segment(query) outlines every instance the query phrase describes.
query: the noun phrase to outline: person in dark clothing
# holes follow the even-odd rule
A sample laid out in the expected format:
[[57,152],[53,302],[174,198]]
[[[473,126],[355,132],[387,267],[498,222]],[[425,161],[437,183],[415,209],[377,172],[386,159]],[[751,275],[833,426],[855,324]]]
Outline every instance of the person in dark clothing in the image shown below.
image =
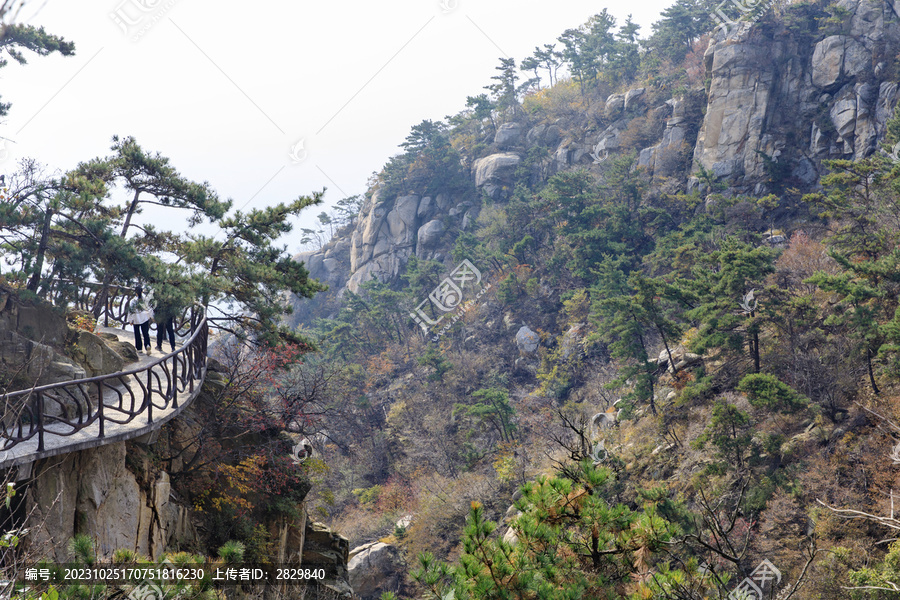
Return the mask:
[[185,306],[185,300],[186,292],[183,288],[183,282],[171,279],[164,281],[156,281],[153,287],[154,291],[155,318],[157,325],[156,350],[162,352],[163,340],[168,339],[171,351],[175,352],[175,320],[182,312]]
[[149,331],[150,321],[154,314],[153,309],[143,297],[143,287],[139,284],[136,289],[136,298],[132,299],[128,307],[128,311],[126,322],[133,324],[135,337],[135,346],[139,354],[146,347],[145,353],[150,356],[151,350]]
[[156,339],[156,350],[162,353],[162,345],[165,338],[167,337],[172,351],[174,352],[175,348],[175,342],[174,321],[175,313],[174,309],[163,301],[157,302],[156,311],[157,332]]

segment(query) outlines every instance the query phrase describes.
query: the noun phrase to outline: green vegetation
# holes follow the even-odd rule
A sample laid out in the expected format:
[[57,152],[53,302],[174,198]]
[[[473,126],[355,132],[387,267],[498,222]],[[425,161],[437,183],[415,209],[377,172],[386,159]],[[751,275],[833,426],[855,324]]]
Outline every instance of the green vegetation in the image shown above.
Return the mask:
[[[397,284],[369,281],[311,330],[327,357],[364,368],[354,387],[365,442],[347,442],[368,457],[365,466],[331,453],[325,483],[335,494],[327,509],[355,542],[392,534],[401,515],[417,515],[393,542],[421,561],[402,597],[509,598],[710,598],[727,596],[765,555],[784,567],[792,586],[803,571],[803,598],[832,597],[865,567],[859,560],[824,560],[821,549],[842,545],[847,529],[830,515],[812,510],[816,497],[837,496],[842,506],[868,502],[873,477],[886,494],[890,483],[881,455],[889,442],[870,432],[858,403],[893,418],[900,359],[897,263],[899,170],[882,156],[854,161],[827,161],[822,192],[804,195],[793,189],[783,163],[761,156],[769,190],[757,196],[736,194],[711,171],[696,166],[701,192],[684,193],[692,138],[668,180],[637,167],[637,152],[658,142],[667,116],[649,110],[633,117],[620,138],[622,151],[597,164],[550,172],[550,154],[530,147],[504,199],[482,199],[475,227],[449,231],[455,261],[472,260],[492,284],[491,292],[436,341],[424,337],[409,316],[450,270],[435,262],[411,259]],[[531,79],[521,85],[505,59],[486,94],[469,97],[469,110],[411,133],[440,131],[460,158],[476,159],[497,149],[490,142],[500,126],[512,120],[524,127],[553,124],[576,140],[611,124],[601,107],[609,94],[641,86],[657,105],[675,97],[685,104],[687,136],[696,136],[705,101],[701,67],[713,4],[680,1],[665,12],[648,39],[638,42],[631,22],[619,27],[606,12],[540,47],[519,66]],[[816,27],[819,7],[785,7],[788,27]],[[511,338],[523,323],[539,334],[540,346],[531,354],[514,346]],[[398,478],[413,491],[402,503],[382,502],[383,486],[398,486]],[[412,187],[391,187],[382,177],[379,194],[435,193],[425,180]],[[521,483],[517,515],[500,522],[515,489]],[[878,540],[857,531],[851,545],[857,553]],[[868,465],[864,479],[845,466],[851,455]]]
[[[288,341],[310,347],[307,339],[279,322],[291,309],[284,292],[307,298],[325,287],[308,279],[308,272],[277,241],[293,229],[289,219],[321,201],[321,193],[245,213],[238,211],[228,214],[232,201],[221,201],[208,184],[195,183],[181,176],[163,155],[145,152],[133,138],[115,138],[111,156],[85,162],[60,177],[46,177],[37,163],[29,160],[11,177],[0,199],[0,252],[12,268],[2,274],[8,282],[46,297],[52,281],[96,281],[106,285],[141,281],[159,291],[178,307],[199,300],[217,308],[210,321],[220,330],[261,343]],[[145,205],[155,205],[171,212],[185,212],[190,225],[207,222],[218,228],[218,234],[208,235],[187,231],[161,230],[135,220]],[[127,191],[129,197],[123,205],[112,194],[117,187]],[[55,300],[63,306],[68,299],[63,294]],[[103,294],[96,305],[102,307]]]
[[[320,200],[318,194],[269,209],[232,214],[207,186],[183,180],[161,156],[144,153],[133,140],[114,141],[112,156],[87,163],[56,181],[32,175],[1,204],[3,250],[17,267],[3,276],[40,295],[44,276],[174,279],[207,300],[232,299],[244,310],[216,317],[224,330],[301,343],[234,357],[224,389],[206,409],[186,475],[177,483],[209,517],[222,560],[264,557],[269,541],[262,515],[292,518],[300,499],[358,543],[386,538],[419,564],[399,592],[405,597],[496,598],[722,599],[766,557],[783,569],[785,580],[778,592],[798,598],[893,597],[899,546],[882,547],[883,529],[849,526],[815,501],[877,511],[896,483],[888,455],[897,429],[900,356],[900,167],[884,157],[826,161],[821,190],[806,194],[792,188],[785,164],[761,154],[764,192],[739,194],[711,170],[696,165],[697,188],[685,184],[705,101],[703,57],[714,2],[678,0],[640,42],[631,19],[619,26],[606,10],[520,62],[504,57],[484,93],[468,97],[466,110],[443,121],[421,121],[373,181],[369,197],[346,199],[336,213],[319,215],[320,229],[303,231],[311,244],[347,226],[360,206],[387,208],[403,195],[450,195],[476,209],[465,232],[448,217],[435,261],[411,256],[395,281],[366,280],[292,335],[278,328],[284,290],[306,298],[322,288],[275,243],[288,217]],[[558,129],[558,139],[591,140],[618,118],[605,114],[608,95],[643,86],[647,112],[629,115],[618,153],[562,169],[550,145],[532,144],[503,197],[477,197],[468,167],[496,148],[492,138],[504,123]],[[450,318],[434,312],[428,316],[448,328],[439,338],[411,318],[457,262],[466,259],[481,269],[485,295]],[[225,239],[131,227],[142,199],[219,226]],[[785,31],[802,30],[811,40],[844,27],[842,8],[800,3],[784,9]],[[686,143],[669,158],[665,177],[641,167],[638,153],[658,142],[675,103],[682,103]],[[289,470],[287,440],[275,433],[295,424],[321,436],[321,462],[308,461],[300,475]],[[113,203],[106,189],[136,165],[159,179],[151,190],[131,185],[132,201]],[[524,324],[537,334],[537,349],[515,344],[515,334]],[[900,140],[900,116],[887,125],[889,142]],[[320,351],[298,366],[292,358],[315,345]],[[253,452],[221,440],[253,439]],[[180,257],[179,267],[160,260],[163,251]]]

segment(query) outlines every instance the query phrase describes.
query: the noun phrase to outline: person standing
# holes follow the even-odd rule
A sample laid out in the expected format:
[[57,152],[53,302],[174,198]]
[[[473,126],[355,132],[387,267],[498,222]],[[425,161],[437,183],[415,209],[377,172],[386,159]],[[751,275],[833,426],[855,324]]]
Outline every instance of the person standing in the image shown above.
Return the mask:
[[135,342],[135,346],[138,353],[145,349],[145,354],[150,356],[151,352],[150,338],[149,333],[150,321],[154,314],[153,308],[149,304],[143,297],[143,288],[139,283],[136,289],[136,297],[131,300],[128,307],[128,313],[126,319],[126,323],[130,323],[134,326]]
[[160,298],[156,303],[155,314],[157,326],[156,343],[156,351],[163,352],[162,345],[165,338],[167,337],[171,348],[171,352],[175,352],[175,342],[174,321],[176,310],[174,305],[166,300],[160,294]]

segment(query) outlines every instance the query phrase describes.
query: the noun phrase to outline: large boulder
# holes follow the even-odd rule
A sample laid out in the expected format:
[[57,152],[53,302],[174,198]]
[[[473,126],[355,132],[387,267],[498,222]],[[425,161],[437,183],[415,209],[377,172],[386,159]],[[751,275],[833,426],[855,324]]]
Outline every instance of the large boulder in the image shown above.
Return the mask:
[[624,100],[624,110],[627,112],[635,109],[641,106],[643,106],[645,93],[645,88],[637,88],[628,91],[625,95]]
[[125,363],[125,359],[107,345],[99,336],[84,330],[78,330],[75,335],[75,352],[80,363],[91,377],[101,375],[111,374],[123,370]]
[[814,50],[812,60],[812,84],[820,88],[829,88],[845,78],[853,77],[867,70],[871,62],[871,55],[862,44],[848,36],[834,35],[826,38],[817,44]]
[[605,116],[609,119],[618,117],[624,109],[625,105],[625,96],[622,94],[612,94],[607,98],[605,106]]
[[[668,372],[672,372],[701,363],[704,359],[700,355],[688,352],[683,346],[680,345],[674,348],[660,350],[656,364],[660,367],[666,366]],[[669,355],[671,351],[671,356],[674,366],[670,364]]]
[[0,370],[13,379],[10,389],[22,389],[36,385],[44,385],[86,377],[86,370],[63,353],[68,331],[64,317],[51,307],[37,304],[33,305],[20,300],[13,291],[0,287]]
[[34,304],[21,300],[10,290],[0,288],[0,330],[14,331],[25,338],[44,345],[61,348],[65,345],[68,329],[64,316],[51,306],[40,304]]
[[395,546],[382,542],[375,541],[358,547],[351,551],[348,566],[350,584],[356,594],[365,600],[378,598],[383,592],[396,591],[401,583],[403,570],[403,563],[398,550]]
[[561,355],[563,359],[569,359],[573,354],[580,353],[583,349],[583,344],[585,335],[587,331],[587,323],[577,323],[572,325],[563,336],[560,342]]
[[399,245],[408,244],[412,242],[416,232],[415,227],[417,214],[419,203],[419,196],[413,195],[400,197],[395,201],[393,209],[387,214],[387,221],[391,238],[393,243]]
[[425,224],[419,228],[417,235],[417,249],[422,248],[431,248],[435,246],[439,240],[445,229],[443,221],[436,219]]
[[474,164],[476,186],[481,188],[491,197],[496,199],[500,198],[505,190],[511,186],[515,171],[521,161],[521,157],[512,153],[499,153],[479,159]]
[[[137,362],[139,358],[135,347],[132,343],[120,341],[119,337],[116,334],[107,332],[99,332],[95,334],[102,339],[105,344],[124,360],[125,364]],[[133,333],[127,329],[132,326],[127,326],[126,333]]]
[[533,354],[538,348],[540,341],[539,335],[530,329],[527,325],[523,325],[516,334],[516,344],[521,354]]
[[522,136],[522,129],[519,123],[512,122],[501,125],[497,130],[494,141],[497,146],[501,149],[509,149],[519,144]]

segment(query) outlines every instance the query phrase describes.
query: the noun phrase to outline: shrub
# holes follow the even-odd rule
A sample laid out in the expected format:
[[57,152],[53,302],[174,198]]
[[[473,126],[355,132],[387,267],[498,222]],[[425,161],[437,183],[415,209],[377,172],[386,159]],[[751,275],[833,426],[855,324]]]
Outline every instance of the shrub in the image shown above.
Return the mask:
[[796,411],[807,407],[809,400],[770,374],[751,374],[744,377],[737,386],[737,390],[747,394],[750,402],[754,407],[775,410],[785,413]]
[[238,541],[230,540],[218,549],[218,556],[228,564],[233,564],[242,562],[245,554],[245,545]]
[[382,486],[377,484],[369,488],[359,488],[352,490],[352,494],[357,497],[360,504],[367,507],[372,507],[377,503],[382,490]]

